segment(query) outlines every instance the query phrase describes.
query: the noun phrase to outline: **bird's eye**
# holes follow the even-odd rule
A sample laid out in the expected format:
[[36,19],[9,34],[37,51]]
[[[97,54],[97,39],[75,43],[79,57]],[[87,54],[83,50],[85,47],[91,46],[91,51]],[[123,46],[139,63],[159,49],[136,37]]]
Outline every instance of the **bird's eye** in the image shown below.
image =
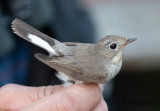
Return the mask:
[[113,42],[110,46],[111,49],[116,49],[117,45],[114,43]]

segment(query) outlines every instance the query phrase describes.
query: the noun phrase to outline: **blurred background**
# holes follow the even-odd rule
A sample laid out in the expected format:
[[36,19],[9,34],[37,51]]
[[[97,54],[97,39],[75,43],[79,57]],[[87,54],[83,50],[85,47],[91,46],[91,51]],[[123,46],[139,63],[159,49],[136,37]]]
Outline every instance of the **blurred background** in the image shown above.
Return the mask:
[[19,18],[46,34],[63,42],[77,42],[94,43],[106,35],[120,35],[129,38],[137,38],[138,40],[126,47],[123,56],[123,66],[121,71],[116,78],[105,84],[104,91],[104,98],[108,105],[110,111],[160,111],[160,45],[160,0],[88,0],[25,0],[0,0],[0,87],[8,83],[14,83],[31,86],[36,86],[60,84],[62,83],[53,75],[57,72],[34,58],[34,53],[46,53],[45,51],[20,38],[13,33],[11,29],[11,23],[14,18]]

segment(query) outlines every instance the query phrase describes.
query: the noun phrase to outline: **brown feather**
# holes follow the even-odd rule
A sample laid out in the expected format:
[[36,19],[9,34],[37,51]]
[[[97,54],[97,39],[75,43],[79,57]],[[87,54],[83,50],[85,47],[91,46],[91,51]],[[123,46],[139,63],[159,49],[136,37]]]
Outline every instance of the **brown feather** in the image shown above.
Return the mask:
[[17,19],[16,19],[12,22],[12,26],[11,26],[14,32],[15,33],[21,37],[29,41],[30,42],[31,42],[27,36],[29,35],[27,34],[32,34],[37,36],[44,40],[45,41],[51,46],[55,45],[55,44],[54,40],[50,37],[44,34],[31,26],[21,20]]

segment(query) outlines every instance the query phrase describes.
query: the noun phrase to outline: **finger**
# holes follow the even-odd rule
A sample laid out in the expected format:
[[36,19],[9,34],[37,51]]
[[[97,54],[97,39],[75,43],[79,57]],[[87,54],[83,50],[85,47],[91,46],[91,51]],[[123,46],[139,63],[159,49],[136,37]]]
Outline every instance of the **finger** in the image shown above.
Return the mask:
[[29,102],[30,104],[31,98],[27,96],[26,97],[27,93],[23,87],[18,85],[10,84],[8,85],[6,85],[1,88],[0,89],[0,110],[4,110],[2,111],[9,110],[17,110],[22,107],[28,104]]
[[108,107],[106,103],[102,97],[101,100],[92,111],[108,111]]
[[23,111],[40,111],[45,110],[62,111],[88,111],[92,109],[98,104],[101,98],[101,91],[98,85],[92,84],[84,84],[78,85],[74,84],[74,85],[67,87],[66,87],[62,90],[57,93],[54,94],[49,96],[44,97],[37,101],[29,105],[25,108],[24,107]]
[[61,87],[63,86],[55,86],[39,87],[30,87],[24,86],[13,84],[10,84],[6,85],[1,88],[0,89],[0,111],[2,110],[5,111],[5,109],[10,110],[16,110],[21,109],[31,103],[38,100],[43,97],[57,92],[57,91],[61,90]]
[[[78,98],[82,96],[78,93],[82,91],[85,93],[81,93],[83,97],[83,95],[87,96],[85,95],[92,97],[90,94],[90,88],[93,93],[94,91],[96,95],[101,95],[101,92],[97,86],[98,85],[85,84],[87,85],[73,85],[70,87],[63,87],[63,85],[57,86],[39,87],[37,88],[33,87],[29,87],[12,84],[4,86],[0,90],[0,95],[2,98],[0,100],[0,110],[5,109],[9,109],[13,110],[16,109],[20,109],[33,102],[39,100],[39,99],[52,94],[56,94],[56,93],[61,91],[61,89],[63,93],[64,92],[66,91],[66,94],[62,94],[64,95],[68,94],[68,96],[72,95],[73,100],[77,99],[78,101],[77,97]],[[87,105],[91,107],[92,107],[93,103],[94,103],[98,104],[96,102],[98,101],[94,101],[94,102],[91,99],[91,105]],[[86,98],[88,99],[90,99],[87,97],[85,98],[82,98],[85,100],[81,101],[78,102],[81,102],[85,101]],[[72,102],[67,102],[70,103],[72,106],[73,102]],[[63,95],[59,95],[60,98]],[[70,98],[69,97],[65,97],[68,98]],[[72,99],[67,99],[70,100]],[[20,102],[17,102],[18,101]]]

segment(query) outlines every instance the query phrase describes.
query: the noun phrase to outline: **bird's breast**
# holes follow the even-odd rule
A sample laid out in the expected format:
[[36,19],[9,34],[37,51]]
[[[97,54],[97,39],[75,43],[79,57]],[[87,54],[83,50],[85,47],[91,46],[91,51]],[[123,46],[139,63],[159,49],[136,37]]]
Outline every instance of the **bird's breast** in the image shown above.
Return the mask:
[[106,79],[107,81],[110,80],[116,76],[119,72],[121,68],[122,64],[122,59],[118,64],[112,63],[111,62],[108,66],[107,64],[105,68],[107,73],[106,76],[107,74]]

